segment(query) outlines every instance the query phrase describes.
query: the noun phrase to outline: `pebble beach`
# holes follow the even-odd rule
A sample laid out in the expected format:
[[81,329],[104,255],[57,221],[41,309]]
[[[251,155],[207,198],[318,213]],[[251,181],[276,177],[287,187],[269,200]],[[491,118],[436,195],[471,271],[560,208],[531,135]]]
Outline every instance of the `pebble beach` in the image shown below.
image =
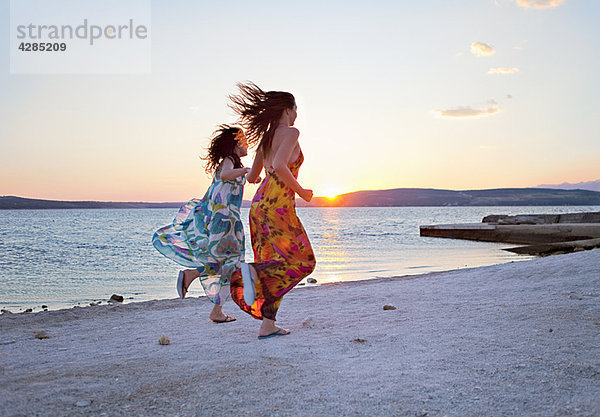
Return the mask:
[[297,288],[284,298],[277,323],[291,330],[291,335],[257,340],[258,322],[227,303],[224,310],[238,319],[233,323],[215,324],[207,318],[212,305],[205,297],[95,306],[34,313],[0,315],[0,416],[117,416],[126,415],[203,416],[226,415],[257,416],[483,416],[595,416],[600,415],[600,249],[470,269]]

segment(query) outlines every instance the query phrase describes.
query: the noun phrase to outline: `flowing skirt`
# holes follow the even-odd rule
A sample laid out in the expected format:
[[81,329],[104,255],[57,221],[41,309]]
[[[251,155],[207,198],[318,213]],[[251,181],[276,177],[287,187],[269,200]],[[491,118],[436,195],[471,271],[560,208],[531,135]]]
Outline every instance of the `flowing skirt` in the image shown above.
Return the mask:
[[183,266],[197,269],[200,273],[200,281],[208,298],[215,304],[222,305],[229,298],[230,292],[229,286],[232,273],[240,268],[240,264],[244,259],[244,250],[245,246],[243,227],[240,218],[241,193],[231,196],[229,188],[218,185],[231,185],[228,183],[214,184],[202,200],[193,199],[181,207],[172,224],[159,229],[154,235],[152,241],[154,246],[161,254]]
[[268,318],[274,321],[283,296],[314,270],[316,263],[314,254],[306,232],[295,211],[295,194],[272,172],[263,182],[257,192],[250,209],[250,229],[255,262],[251,265],[257,270],[256,295],[254,303],[249,307],[245,302],[243,296],[243,282],[240,271],[236,271],[231,278],[231,290],[232,298],[240,308],[257,319]]

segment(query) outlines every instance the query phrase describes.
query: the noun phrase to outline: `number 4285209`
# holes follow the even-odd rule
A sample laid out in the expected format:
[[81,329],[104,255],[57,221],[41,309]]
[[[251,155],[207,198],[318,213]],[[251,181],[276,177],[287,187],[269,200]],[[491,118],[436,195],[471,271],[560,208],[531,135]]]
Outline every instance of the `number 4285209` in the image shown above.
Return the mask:
[[45,42],[39,43],[27,43],[21,42],[18,49],[25,52],[38,51],[65,51],[67,47],[66,43],[49,43],[51,42],[43,43]]

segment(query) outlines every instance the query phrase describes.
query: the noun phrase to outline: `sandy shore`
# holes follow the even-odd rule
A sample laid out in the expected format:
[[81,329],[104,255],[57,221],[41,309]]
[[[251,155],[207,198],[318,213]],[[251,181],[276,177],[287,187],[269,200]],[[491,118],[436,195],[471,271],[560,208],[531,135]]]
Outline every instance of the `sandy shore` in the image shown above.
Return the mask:
[[[211,306],[206,298],[148,302],[0,316],[0,416],[124,415],[207,416],[229,415],[256,416],[380,415],[400,416],[600,416],[600,249],[595,250],[488,267],[429,274],[415,277],[383,279],[294,289],[284,300],[278,322],[291,329],[292,335],[266,340],[256,340],[258,322],[228,303],[225,310],[239,318],[235,323],[215,324],[207,319]],[[172,340],[168,347],[157,344],[162,333]],[[50,338],[36,340],[33,331],[45,331]],[[383,304],[395,305],[397,310],[383,310]]]

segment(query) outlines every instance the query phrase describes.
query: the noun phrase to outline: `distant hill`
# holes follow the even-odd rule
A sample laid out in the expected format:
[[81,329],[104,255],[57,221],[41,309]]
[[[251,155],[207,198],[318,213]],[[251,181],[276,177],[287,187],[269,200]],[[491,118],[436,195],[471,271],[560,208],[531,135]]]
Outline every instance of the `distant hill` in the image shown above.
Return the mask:
[[110,202],[88,201],[60,201],[54,200],[32,199],[13,196],[0,196],[0,209],[86,209],[109,208],[175,208],[180,207],[182,203],[169,202],[161,203],[135,202]]
[[341,195],[332,200],[322,197],[316,198],[308,204],[304,203],[303,205],[298,202],[298,206],[328,206],[339,207],[392,206],[507,206],[600,205],[600,192],[581,190],[564,190],[529,188],[517,188],[459,191],[431,189],[404,188],[400,189],[365,191],[359,191]]
[[[382,207],[405,206],[553,206],[576,205],[600,205],[600,192],[584,190],[571,190],[528,188],[519,188],[461,191],[430,189],[403,188],[399,189],[360,191],[339,195],[334,199],[322,197],[315,197],[309,204],[298,198],[296,202],[298,207]],[[32,199],[10,196],[0,197],[0,209],[62,209],[75,208],[79,209],[106,208],[134,209],[139,208],[179,208],[183,202],[148,203],[144,202],[109,202],[87,201],[63,201]],[[242,207],[249,207],[250,201],[244,201]]]
[[567,189],[572,190],[576,189],[596,191],[600,192],[600,179],[593,181],[582,182],[576,183],[571,183],[565,182],[561,184],[549,184],[539,185],[535,188],[559,189]]

